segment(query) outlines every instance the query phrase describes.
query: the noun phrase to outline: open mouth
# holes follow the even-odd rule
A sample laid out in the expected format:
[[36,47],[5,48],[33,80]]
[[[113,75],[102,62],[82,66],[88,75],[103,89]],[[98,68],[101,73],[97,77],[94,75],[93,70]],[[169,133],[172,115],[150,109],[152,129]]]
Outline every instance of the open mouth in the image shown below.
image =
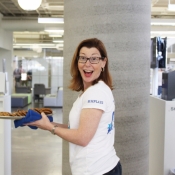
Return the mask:
[[90,77],[92,75],[93,71],[85,71],[84,69],[84,73],[86,77]]

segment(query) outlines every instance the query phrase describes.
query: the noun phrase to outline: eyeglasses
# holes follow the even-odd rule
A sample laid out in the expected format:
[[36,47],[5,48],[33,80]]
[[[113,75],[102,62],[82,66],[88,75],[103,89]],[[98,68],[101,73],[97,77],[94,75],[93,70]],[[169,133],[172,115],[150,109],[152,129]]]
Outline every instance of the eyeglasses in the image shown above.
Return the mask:
[[96,64],[100,62],[98,61],[105,59],[102,57],[92,57],[88,58],[84,56],[78,56],[77,58],[79,63],[86,63],[87,61],[88,60],[89,60],[91,64]]

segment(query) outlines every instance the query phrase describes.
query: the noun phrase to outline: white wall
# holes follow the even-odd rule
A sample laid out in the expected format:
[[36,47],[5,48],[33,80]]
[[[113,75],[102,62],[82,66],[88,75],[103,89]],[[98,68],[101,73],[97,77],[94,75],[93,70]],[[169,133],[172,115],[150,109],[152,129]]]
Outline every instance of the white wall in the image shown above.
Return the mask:
[[5,57],[6,61],[6,72],[8,72],[8,76],[10,85],[10,92],[12,92],[13,81],[12,74],[12,63],[13,47],[13,35],[12,31],[8,31],[3,29],[1,25],[2,22],[1,21],[2,15],[0,15],[0,73],[2,70],[2,61]]
[[[51,59],[37,58],[31,61],[32,63],[33,61],[32,70],[32,86],[33,88],[35,83],[39,83],[44,84],[46,88],[51,87],[51,93],[56,93],[58,88],[58,87],[63,86],[63,59]],[[50,81],[50,85],[49,83]]]

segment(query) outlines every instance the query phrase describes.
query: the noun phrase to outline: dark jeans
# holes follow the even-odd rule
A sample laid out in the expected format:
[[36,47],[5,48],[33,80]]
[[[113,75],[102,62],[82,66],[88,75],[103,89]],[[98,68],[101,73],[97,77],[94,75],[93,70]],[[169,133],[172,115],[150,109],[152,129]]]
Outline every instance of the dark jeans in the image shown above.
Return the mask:
[[105,175],[122,175],[122,167],[119,161],[118,164],[110,171],[104,174]]

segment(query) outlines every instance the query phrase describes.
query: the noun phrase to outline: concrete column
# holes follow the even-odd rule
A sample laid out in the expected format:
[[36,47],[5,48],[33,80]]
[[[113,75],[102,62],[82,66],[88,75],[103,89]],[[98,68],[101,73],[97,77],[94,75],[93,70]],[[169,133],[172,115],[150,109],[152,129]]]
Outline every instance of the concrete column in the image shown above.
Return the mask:
[[[71,91],[67,88],[70,78],[70,65],[73,54],[77,46],[81,40],[94,37],[98,38],[103,41],[107,49],[109,60],[111,73],[112,75],[115,89],[113,91],[116,103],[115,124],[116,129],[115,140],[115,147],[118,155],[121,159],[123,170],[123,175],[128,175],[132,174],[137,175],[148,175],[148,165],[149,129],[148,125],[149,121],[149,85],[150,77],[149,73],[150,53],[150,1],[130,0],[120,1],[122,0],[108,1],[104,0],[98,1],[90,0],[86,1],[76,0],[65,0],[64,3],[65,6],[64,11],[65,28],[64,41],[64,97],[63,118],[63,122],[67,124],[69,112],[72,106],[73,101],[77,98],[77,93]],[[69,167],[68,143],[64,141],[63,144],[63,175],[71,174]]]

